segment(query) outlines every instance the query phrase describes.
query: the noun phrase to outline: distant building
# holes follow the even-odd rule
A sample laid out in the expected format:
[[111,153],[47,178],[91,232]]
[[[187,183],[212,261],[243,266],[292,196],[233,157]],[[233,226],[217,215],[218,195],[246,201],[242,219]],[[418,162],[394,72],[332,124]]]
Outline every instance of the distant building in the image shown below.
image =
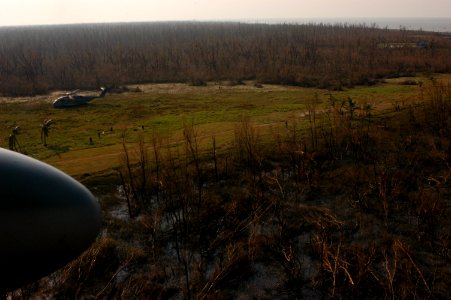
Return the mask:
[[418,41],[420,42],[413,43],[409,42],[409,43],[396,42],[380,43],[377,45],[379,49],[380,48],[386,48],[390,49],[405,48],[409,48],[426,49],[431,47],[431,43],[427,41]]
[[426,49],[431,47],[431,43],[427,41],[420,41],[416,43],[416,47],[422,49]]

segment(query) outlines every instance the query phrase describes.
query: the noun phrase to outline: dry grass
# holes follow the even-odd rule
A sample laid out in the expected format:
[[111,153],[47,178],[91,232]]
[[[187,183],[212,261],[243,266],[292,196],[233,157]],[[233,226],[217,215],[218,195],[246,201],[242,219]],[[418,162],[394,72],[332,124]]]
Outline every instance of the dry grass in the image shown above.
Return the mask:
[[[451,102],[449,85],[438,82],[424,90],[423,104],[379,114],[352,110],[354,104],[349,100],[341,110],[332,109],[293,120],[271,131],[245,117],[234,126],[231,146],[217,151],[211,139],[200,139],[202,126],[185,123],[179,146],[165,142],[164,138],[154,134],[148,141],[141,139],[136,147],[126,144],[124,153],[135,160],[124,159],[120,169],[122,181],[118,191],[117,180],[97,189],[105,214],[105,234],[91,250],[54,277],[55,284],[50,285],[44,280],[32,292],[65,295],[70,292],[82,297],[97,296],[101,298],[151,298],[224,299],[242,297],[273,298],[341,298],[364,299],[399,298],[403,299],[446,298],[449,293],[448,276],[450,213],[450,138]],[[114,201],[104,196],[109,189]],[[313,104],[309,106],[311,114],[315,109]]]
[[[262,108],[256,106],[250,110],[238,109],[238,114],[252,116],[252,124],[258,127],[262,135],[270,135],[276,132],[284,133],[286,125],[291,126],[295,123],[302,125],[307,119],[307,110],[299,106],[300,110],[293,110],[281,111],[276,107],[281,103],[302,103],[319,91],[323,102],[321,107],[325,105],[329,92],[313,89],[267,85],[262,89],[255,89],[252,85],[226,86],[219,88],[211,83],[208,87],[195,87],[184,84],[151,84],[138,86],[144,93],[131,96],[134,101],[159,95],[170,97],[170,95],[183,95],[208,99],[214,98],[217,103],[224,102],[219,109],[226,109],[222,105],[246,103],[246,97],[257,98],[259,94],[265,94],[272,108],[267,112],[254,114]],[[49,163],[74,176],[87,173],[96,173],[117,167],[117,158],[120,151],[119,131],[128,128],[128,141],[133,143],[137,134],[149,135],[150,127],[156,125],[146,125],[143,132],[139,126],[129,128],[131,124],[126,121],[114,124],[115,132],[108,140],[115,137],[114,145],[97,145],[96,138],[94,148],[82,149],[74,149],[45,160]],[[195,121],[198,132],[200,148],[207,152],[212,135],[216,137],[218,148],[229,148],[234,135],[233,131],[239,115],[234,116],[236,121],[218,120],[217,112],[212,111],[211,116],[202,121],[204,113],[196,115],[196,108],[192,108],[194,115],[184,114],[176,118],[159,121],[163,125],[173,129],[159,133],[166,136],[165,143],[175,146],[183,142],[183,129],[172,125],[183,120],[187,122]],[[358,101],[357,105],[360,106],[366,103],[370,103],[374,115],[392,110],[395,102],[406,107],[416,99],[415,93],[418,87],[406,87],[405,96],[392,97],[390,90],[398,86],[388,83],[375,88],[359,88],[346,92],[334,93],[334,97],[345,100],[349,96],[355,97]],[[121,94],[111,99],[110,104],[121,100],[128,94]],[[318,108],[320,113],[326,112],[324,108]],[[164,117],[165,111],[161,111]],[[145,121],[140,124],[148,123]],[[283,100],[275,100],[279,98]]]

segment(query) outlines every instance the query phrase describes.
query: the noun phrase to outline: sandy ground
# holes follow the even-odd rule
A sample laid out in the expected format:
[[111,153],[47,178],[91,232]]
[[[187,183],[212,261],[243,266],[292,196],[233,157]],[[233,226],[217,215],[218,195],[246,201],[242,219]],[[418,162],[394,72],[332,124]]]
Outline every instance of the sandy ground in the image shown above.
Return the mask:
[[64,93],[62,92],[53,92],[47,95],[41,95],[30,97],[1,97],[0,95],[0,103],[11,103],[32,102],[47,102],[51,103],[54,100],[59,97]]
[[[128,85],[127,87],[131,90],[138,88],[145,93],[169,94],[186,93],[192,93],[197,92],[200,90],[212,91],[217,90],[256,90],[273,91],[294,90],[301,89],[298,87],[276,85],[262,85],[262,88],[258,88],[254,86],[254,82],[250,81],[246,81],[244,85],[231,85],[227,82],[210,82],[204,87],[194,86],[184,83],[156,83],[142,84]],[[4,97],[0,96],[0,103],[40,102],[46,102],[51,103],[56,99],[72,91],[54,91],[46,95],[39,95],[31,97]],[[89,91],[85,90],[81,90],[76,93],[79,95],[95,95],[99,93],[99,90],[93,90]]]

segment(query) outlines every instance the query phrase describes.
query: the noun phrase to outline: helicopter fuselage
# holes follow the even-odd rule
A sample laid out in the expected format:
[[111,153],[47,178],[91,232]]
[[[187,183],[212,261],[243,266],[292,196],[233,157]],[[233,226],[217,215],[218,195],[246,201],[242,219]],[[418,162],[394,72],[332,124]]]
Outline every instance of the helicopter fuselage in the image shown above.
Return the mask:
[[53,101],[53,107],[56,108],[65,108],[85,105],[90,101],[97,98],[103,98],[106,94],[108,90],[108,88],[101,87],[101,91],[103,91],[98,95],[78,95],[74,94],[79,91],[77,90],[73,92],[69,93],[68,93],[64,96],[60,97]]
[[90,101],[96,98],[99,98],[96,96],[63,96],[53,101],[53,107],[57,108],[61,108],[79,106],[85,105]]

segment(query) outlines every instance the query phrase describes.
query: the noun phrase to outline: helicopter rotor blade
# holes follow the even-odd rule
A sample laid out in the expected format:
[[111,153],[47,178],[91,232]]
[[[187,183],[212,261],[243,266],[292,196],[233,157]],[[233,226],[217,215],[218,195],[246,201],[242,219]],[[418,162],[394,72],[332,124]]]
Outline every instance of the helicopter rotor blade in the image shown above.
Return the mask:
[[78,89],[70,92],[67,92],[65,93],[67,96],[75,94],[81,90]]

